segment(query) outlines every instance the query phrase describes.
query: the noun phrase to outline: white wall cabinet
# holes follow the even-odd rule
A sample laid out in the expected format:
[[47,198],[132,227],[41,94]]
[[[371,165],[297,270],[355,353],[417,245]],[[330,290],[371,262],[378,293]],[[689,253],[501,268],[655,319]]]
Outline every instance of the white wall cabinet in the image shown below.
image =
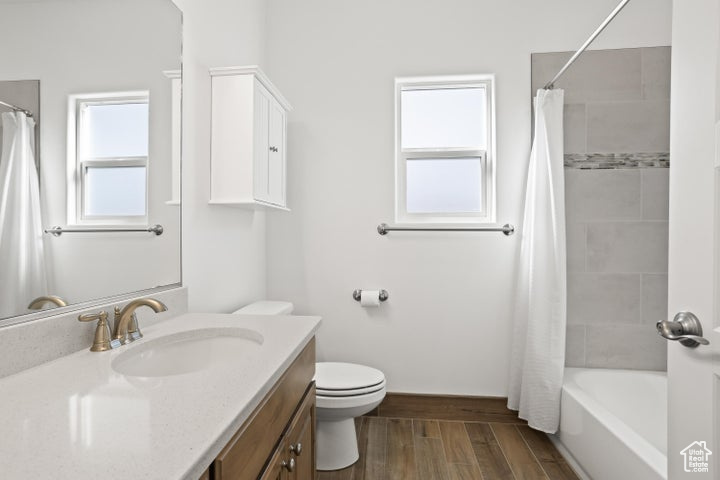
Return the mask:
[[286,192],[286,157],[287,113],[292,109],[288,102],[257,66],[216,68],[210,70],[212,86],[211,147],[211,187],[210,204],[216,204],[287,209]]

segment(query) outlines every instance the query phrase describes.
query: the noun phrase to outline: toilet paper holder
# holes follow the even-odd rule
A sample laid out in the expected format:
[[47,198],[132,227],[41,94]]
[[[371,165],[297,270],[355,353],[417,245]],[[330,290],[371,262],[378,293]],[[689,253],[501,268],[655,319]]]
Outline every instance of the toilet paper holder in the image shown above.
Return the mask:
[[[380,290],[379,291],[379,299],[381,302],[385,302],[389,297],[389,295],[387,291],[383,289],[382,289]],[[358,289],[354,290],[352,295],[354,300],[360,302],[361,298],[362,291],[361,289]]]

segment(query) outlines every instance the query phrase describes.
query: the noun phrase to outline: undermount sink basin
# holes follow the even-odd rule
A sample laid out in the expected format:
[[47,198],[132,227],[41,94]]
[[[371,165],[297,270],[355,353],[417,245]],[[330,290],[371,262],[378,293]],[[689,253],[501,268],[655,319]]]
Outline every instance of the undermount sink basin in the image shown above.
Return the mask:
[[234,361],[261,348],[264,338],[260,333],[250,329],[230,327],[226,328],[210,328],[185,331],[146,341],[136,346],[129,346],[127,350],[112,360],[111,366],[114,371],[123,375],[137,377],[159,377],[177,375],[199,371],[209,368],[214,364]]

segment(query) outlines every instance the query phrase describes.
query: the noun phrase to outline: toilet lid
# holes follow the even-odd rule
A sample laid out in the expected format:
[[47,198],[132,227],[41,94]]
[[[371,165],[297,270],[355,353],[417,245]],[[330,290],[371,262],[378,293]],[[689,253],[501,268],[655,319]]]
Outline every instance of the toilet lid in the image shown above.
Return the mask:
[[315,378],[317,389],[325,391],[342,391],[363,389],[377,385],[385,381],[384,373],[376,369],[362,365],[348,363],[332,362],[318,362],[316,365],[316,371]]

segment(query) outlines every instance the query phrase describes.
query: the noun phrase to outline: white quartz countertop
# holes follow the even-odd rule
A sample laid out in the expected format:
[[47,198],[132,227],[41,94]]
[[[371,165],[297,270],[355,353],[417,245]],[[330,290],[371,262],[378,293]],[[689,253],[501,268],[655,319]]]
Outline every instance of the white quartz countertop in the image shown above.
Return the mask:
[[[284,316],[247,316],[216,314],[184,314],[143,329],[144,338],[126,346],[107,352],[82,351],[7,377],[0,379],[0,476],[3,480],[26,479],[189,479],[196,480],[209,465],[313,336],[319,325],[320,317]],[[161,337],[190,329],[242,327],[262,334],[262,345],[241,357],[242,361],[214,361],[211,367],[195,372],[159,377],[134,377],[118,374],[110,367],[113,359],[124,352]]]

